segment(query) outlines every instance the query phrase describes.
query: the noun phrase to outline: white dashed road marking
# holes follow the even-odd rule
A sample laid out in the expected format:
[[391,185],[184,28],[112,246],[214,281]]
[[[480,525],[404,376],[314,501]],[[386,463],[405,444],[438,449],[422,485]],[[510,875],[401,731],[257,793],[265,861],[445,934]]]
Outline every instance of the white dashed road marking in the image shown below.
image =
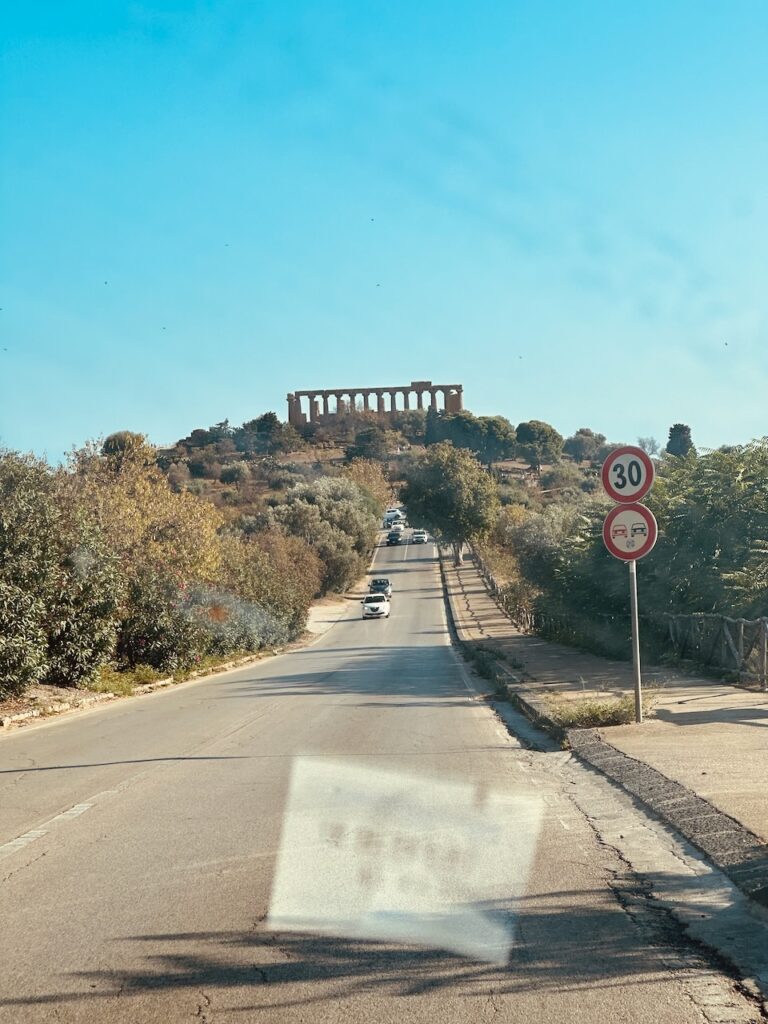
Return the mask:
[[12,840],[0,845],[0,859],[17,852],[36,840],[48,834],[50,826],[78,817],[92,807],[94,803],[80,803],[55,816],[39,828],[31,830]]
[[84,803],[75,805],[68,810],[61,813],[53,818],[50,823],[63,820],[68,820],[77,817],[92,807],[94,803]]
[[35,840],[47,834],[47,829],[36,829],[28,832],[19,837],[0,846],[0,859],[21,850]]

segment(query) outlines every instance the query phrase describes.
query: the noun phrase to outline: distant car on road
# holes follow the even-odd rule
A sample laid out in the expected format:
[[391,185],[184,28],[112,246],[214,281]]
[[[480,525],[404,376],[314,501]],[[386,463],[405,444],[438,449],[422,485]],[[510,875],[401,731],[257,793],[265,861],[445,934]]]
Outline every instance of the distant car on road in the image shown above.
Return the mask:
[[390,580],[386,578],[376,578],[371,581],[369,588],[370,594],[381,593],[390,598],[392,594],[392,586]]
[[384,527],[387,528],[391,527],[394,523],[401,522],[405,523],[406,517],[404,512],[398,508],[391,508],[386,510],[384,517]]
[[396,532],[401,533],[403,532],[405,528],[402,522],[397,522],[392,525],[391,530],[392,532]]
[[627,528],[624,524],[619,524],[612,527],[611,536],[615,539],[619,537],[628,538],[628,533]]
[[412,544],[427,543],[428,541],[428,535],[426,530],[418,529],[413,531],[411,538]]
[[402,539],[402,531],[394,531],[394,530],[388,533],[386,540],[387,545],[395,545],[400,543]]
[[374,618],[389,617],[390,613],[390,602],[384,593],[379,594],[370,594],[365,597],[362,602],[362,618]]

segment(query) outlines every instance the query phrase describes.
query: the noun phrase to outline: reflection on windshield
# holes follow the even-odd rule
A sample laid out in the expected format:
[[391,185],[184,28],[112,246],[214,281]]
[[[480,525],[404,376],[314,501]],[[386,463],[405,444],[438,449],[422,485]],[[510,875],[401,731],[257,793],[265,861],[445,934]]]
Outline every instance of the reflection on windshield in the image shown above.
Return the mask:
[[[475,783],[449,782],[376,769],[348,760],[299,756],[294,764],[268,919],[270,928],[412,943],[447,950],[504,966],[513,943],[515,900],[524,896],[542,819],[542,802],[536,795],[492,791]],[[501,898],[510,909],[501,914],[483,909]]]

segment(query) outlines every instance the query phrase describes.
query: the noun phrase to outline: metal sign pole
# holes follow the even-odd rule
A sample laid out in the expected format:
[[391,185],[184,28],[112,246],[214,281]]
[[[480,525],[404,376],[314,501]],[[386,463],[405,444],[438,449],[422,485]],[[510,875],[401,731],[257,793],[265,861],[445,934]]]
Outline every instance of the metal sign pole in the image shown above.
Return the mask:
[[639,638],[639,625],[637,589],[636,560],[632,559],[628,563],[629,568],[630,590],[633,670],[635,701],[635,722],[640,725],[643,719]]

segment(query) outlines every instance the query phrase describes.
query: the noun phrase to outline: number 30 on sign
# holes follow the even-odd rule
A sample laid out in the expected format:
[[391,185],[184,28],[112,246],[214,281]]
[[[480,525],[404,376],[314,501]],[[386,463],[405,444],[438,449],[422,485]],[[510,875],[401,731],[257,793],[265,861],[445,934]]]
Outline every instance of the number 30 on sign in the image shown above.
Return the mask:
[[639,501],[650,489],[653,483],[655,474],[653,462],[643,450],[634,446],[623,446],[611,452],[603,464],[601,472],[602,483],[609,496],[616,502],[622,504]]

